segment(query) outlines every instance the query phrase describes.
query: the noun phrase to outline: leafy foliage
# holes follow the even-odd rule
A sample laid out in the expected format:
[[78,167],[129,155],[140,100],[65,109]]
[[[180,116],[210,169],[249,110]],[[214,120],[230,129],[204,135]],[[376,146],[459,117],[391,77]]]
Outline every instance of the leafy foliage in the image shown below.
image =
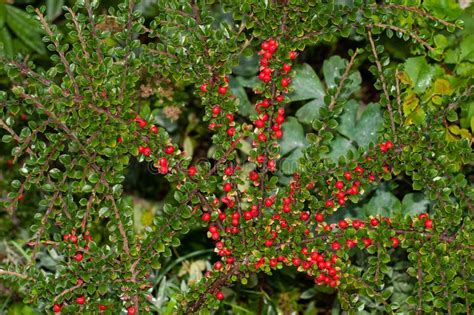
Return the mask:
[[[337,306],[351,313],[470,313],[472,300],[472,220],[474,191],[471,184],[473,115],[472,75],[474,67],[472,35],[461,34],[460,10],[454,2],[427,1],[412,5],[355,1],[349,4],[296,1],[223,1],[219,4],[191,1],[125,1],[100,14],[97,1],[84,0],[64,9],[65,30],[50,22],[61,15],[59,2],[28,10],[35,19],[10,4],[0,4],[1,59],[8,81],[0,96],[0,126],[2,130],[2,164],[0,204],[12,225],[30,228],[27,244],[17,245],[24,258],[6,260],[0,271],[3,280],[17,284],[27,303],[47,313],[191,313],[218,309],[223,298],[228,309],[237,313],[315,312],[314,300],[303,307],[294,301],[309,300],[324,293],[337,294]],[[142,180],[136,169],[141,162],[156,178],[156,185],[165,191],[156,205],[130,196],[127,184]],[[45,69],[18,54],[10,38],[11,31],[31,50],[43,54],[40,32],[23,32],[39,23],[52,63]],[[314,65],[302,62],[308,50],[349,38],[353,46]],[[205,229],[218,259],[210,266],[209,244],[174,260],[178,248],[186,248]],[[242,305],[231,286],[257,295],[262,304],[255,310]],[[406,45],[405,60],[391,58],[389,41]],[[272,299],[263,288],[263,278],[280,288],[277,299]],[[302,285],[285,291],[287,283],[274,278],[274,273]],[[15,312],[33,312],[32,308],[16,305]],[[180,267],[174,279],[167,279],[169,271]],[[368,87],[376,96],[371,98],[363,95]],[[143,10],[157,12],[145,19]],[[296,271],[307,277],[298,282]]]

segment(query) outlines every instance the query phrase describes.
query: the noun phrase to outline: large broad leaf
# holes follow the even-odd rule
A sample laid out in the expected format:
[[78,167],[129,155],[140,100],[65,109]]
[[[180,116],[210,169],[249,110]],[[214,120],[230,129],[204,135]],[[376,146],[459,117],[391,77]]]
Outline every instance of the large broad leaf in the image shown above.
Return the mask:
[[337,137],[332,141],[330,145],[331,150],[328,154],[324,155],[329,158],[335,162],[337,162],[339,157],[345,155],[343,156],[347,155],[348,151],[351,150],[354,152],[356,151],[354,146],[353,146],[351,141],[343,137]]
[[303,127],[298,121],[295,117],[288,117],[282,127],[284,135],[280,141],[281,153],[283,157],[281,162],[282,168],[282,172],[285,174],[292,174],[298,170],[300,157],[303,157],[303,150],[308,144],[307,140],[306,140]]
[[256,113],[255,108],[250,102],[248,98],[247,94],[245,90],[239,83],[235,78],[231,77],[229,78],[229,82],[231,89],[232,93],[238,98],[239,102],[239,112],[241,115],[248,116]]
[[251,76],[256,76],[259,68],[259,60],[258,55],[254,55],[250,57],[247,57],[242,55],[239,60],[239,64],[235,67],[233,68],[233,72],[235,75],[248,77]]
[[1,3],[0,4],[0,29],[2,29],[5,23],[6,13],[6,9],[5,4]]
[[407,59],[405,63],[405,69],[412,83],[413,83],[414,91],[418,93],[422,93],[429,87],[433,77],[434,71],[433,67],[429,65],[424,56],[416,57]]
[[62,12],[62,7],[64,4],[64,0],[47,0],[46,5],[47,10],[46,13],[48,21],[52,21],[56,19]]
[[300,108],[298,110],[295,115],[298,119],[299,121],[303,123],[310,124],[315,120],[319,118],[319,112],[321,108],[325,105],[324,101],[320,99],[315,99],[307,103]]
[[[336,79],[340,79],[343,75],[346,68],[349,63],[349,61],[340,57],[336,55],[324,61],[323,66],[323,72],[326,84],[329,89],[332,89],[337,87]],[[350,73],[344,84],[345,89],[341,93],[339,97],[346,97],[350,95],[354,92],[358,90],[362,81],[360,73],[357,71]]]
[[469,35],[471,36],[466,36],[463,40],[460,45],[460,55],[459,57],[460,61],[467,61],[474,62],[474,35]]
[[405,195],[402,201],[402,208],[403,214],[412,216],[421,213],[426,212],[430,203],[429,201],[425,199],[423,194],[421,193],[410,193],[406,195]]
[[4,53],[5,55],[9,57],[13,57],[13,44],[12,39],[10,33],[6,27],[2,28],[0,28],[0,55]]
[[282,124],[283,136],[280,141],[281,154],[284,155],[298,148],[304,148],[307,144],[307,140],[306,140],[303,127],[298,121],[295,117],[288,117],[284,123]]
[[294,88],[294,92],[289,95],[289,99],[292,101],[296,101],[312,99],[318,99],[322,100],[324,98],[325,92],[320,80],[310,65],[304,64],[299,67],[295,68],[295,76],[292,82],[292,87]]
[[371,199],[365,206],[364,204],[364,209],[367,215],[375,215],[379,214],[383,216],[389,217],[396,213],[400,213],[402,205],[399,199],[389,191],[382,188],[377,190],[375,196],[371,198]]
[[462,12],[459,5],[457,0],[424,0],[422,2],[425,9],[429,12],[435,15],[440,18],[448,17],[453,19],[458,17]]
[[10,5],[5,5],[7,13],[6,18],[6,22],[10,29],[29,47],[35,51],[41,54],[47,53],[46,52],[44,45],[41,39],[41,29],[39,23],[31,18],[27,13],[15,7]]
[[350,139],[355,141],[359,146],[366,147],[372,142],[376,142],[378,137],[378,131],[383,121],[379,103],[371,103],[367,105],[359,118],[358,119],[359,105],[356,101],[352,100],[345,105],[343,116],[341,116],[341,120],[337,130],[343,135]]

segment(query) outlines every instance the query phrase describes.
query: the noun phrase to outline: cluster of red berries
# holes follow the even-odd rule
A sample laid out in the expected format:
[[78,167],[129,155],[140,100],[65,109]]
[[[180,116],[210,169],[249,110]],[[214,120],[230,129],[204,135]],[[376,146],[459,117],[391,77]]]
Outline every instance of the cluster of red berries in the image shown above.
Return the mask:
[[89,243],[93,240],[91,236],[90,237],[89,232],[86,232],[82,237],[86,242],[86,243],[82,249],[79,248],[78,242],[78,238],[76,235],[75,231],[71,231],[73,232],[69,234],[65,234],[63,237],[63,241],[65,242],[69,242],[75,245],[78,250],[74,256],[73,257],[74,261],[80,262],[83,260],[84,256],[84,252],[88,250],[89,248]]

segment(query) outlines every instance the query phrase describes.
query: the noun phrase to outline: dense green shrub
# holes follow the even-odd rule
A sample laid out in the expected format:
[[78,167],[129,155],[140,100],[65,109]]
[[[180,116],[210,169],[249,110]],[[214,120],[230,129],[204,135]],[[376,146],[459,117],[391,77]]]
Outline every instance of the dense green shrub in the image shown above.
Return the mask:
[[[34,62],[15,54],[12,47],[3,50],[1,71],[9,77],[0,96],[0,125],[2,129],[2,207],[11,224],[8,228],[29,227],[32,234],[22,250],[26,259],[4,264],[0,276],[16,285],[25,302],[50,313],[184,313],[217,309],[231,285],[252,286],[256,275],[298,271],[306,275],[316,287],[307,289],[305,298],[312,298],[323,287],[337,294],[341,308],[350,312],[470,314],[472,301],[472,221],[474,191],[468,175],[472,172],[471,132],[474,128],[472,89],[474,69],[474,38],[462,32],[461,10],[452,2],[394,3],[295,1],[155,1],[156,13],[148,22],[132,0],[100,14],[97,1],[84,0],[65,10],[65,24],[62,31],[45,16],[47,7],[27,8],[41,24],[47,49],[53,52],[50,65],[38,67]],[[213,241],[217,258],[204,278],[166,293],[159,270],[191,230],[206,226],[201,238]],[[135,201],[123,191],[128,168],[136,162],[147,163],[148,171],[167,180],[158,183],[170,192],[161,207],[144,219],[134,216]],[[313,61],[306,51],[344,39],[351,47],[314,64],[325,79],[322,83],[312,67],[301,60]],[[181,124],[171,127],[187,104],[196,108],[185,131]],[[208,160],[193,149],[210,147],[196,142],[213,141]],[[180,134],[197,133],[194,143],[192,137],[176,138],[173,128]],[[149,301],[154,289],[165,302]],[[35,41],[33,49],[40,53],[42,44]],[[375,95],[363,95],[368,85]],[[237,298],[232,311],[239,313]]]

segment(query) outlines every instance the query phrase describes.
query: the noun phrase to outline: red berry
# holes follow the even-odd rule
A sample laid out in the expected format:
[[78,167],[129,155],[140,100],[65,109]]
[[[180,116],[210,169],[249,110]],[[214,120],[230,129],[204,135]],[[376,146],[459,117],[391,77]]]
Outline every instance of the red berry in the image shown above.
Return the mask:
[[338,250],[342,247],[341,246],[337,241],[334,241],[331,245],[331,247],[332,249],[337,251]]
[[85,302],[85,297],[82,295],[76,298],[76,303],[80,305],[83,305]]
[[77,236],[75,235],[71,235],[69,239],[71,242],[75,244],[76,242],[77,244]]
[[257,119],[254,123],[255,127],[259,128],[263,128],[265,126],[265,122],[263,120],[259,119]]
[[130,306],[127,310],[127,314],[130,315],[135,315],[136,313],[136,308],[134,306]]
[[224,191],[227,192],[231,191],[232,189],[232,184],[230,183],[224,183],[223,188]]
[[[151,155],[151,149],[147,147],[143,147],[142,150],[141,154],[142,153],[144,156],[148,156],[147,157]],[[140,152],[140,147],[139,150]]]
[[426,213],[422,213],[418,215],[418,217],[420,220],[424,220],[422,219],[428,218],[428,214]]
[[284,96],[282,95],[277,95],[276,98],[277,102],[281,103],[284,99]]
[[232,137],[232,135],[233,137],[236,131],[234,127],[231,127],[227,129],[227,134]]
[[234,173],[234,168],[230,166],[224,169],[224,171],[225,175],[230,176],[232,176]]
[[428,229],[432,229],[433,225],[433,221],[430,219],[426,219],[424,223],[425,228]]
[[390,237],[390,239],[392,242],[392,248],[394,248],[398,247],[399,243],[399,242],[398,238],[394,237]]
[[83,254],[80,252],[79,252],[74,255],[74,259],[78,262],[81,262],[83,259]]
[[263,43],[262,41],[261,48],[266,51],[267,50],[268,50],[270,46],[268,42],[266,41],[264,41]]
[[122,143],[123,141],[122,137],[118,136],[120,137],[117,137],[117,143]]
[[266,135],[263,133],[262,133],[258,135],[258,140],[262,142],[265,142],[267,139]]
[[339,189],[343,189],[344,187],[344,183],[341,181],[337,181],[335,185],[336,188]]
[[393,147],[393,143],[392,142],[388,140],[389,141],[386,141],[385,145],[387,148],[388,149],[392,149]]
[[364,171],[364,169],[360,166],[356,166],[354,170],[354,172],[360,174],[358,175],[362,175]]
[[207,84],[202,84],[200,87],[201,92],[207,92]]
[[201,218],[203,222],[204,221],[205,222],[210,221],[211,217],[211,215],[207,212],[203,214]]
[[225,297],[223,293],[224,292],[218,291],[215,296],[217,296],[215,297],[219,300],[223,300]]
[[188,173],[190,177],[194,177],[197,173],[197,168],[194,166],[189,166],[188,171]]
[[266,240],[265,241],[265,246],[269,247],[273,245],[273,241],[274,240],[268,239]]
[[272,206],[273,204],[273,199],[271,198],[266,198],[264,204],[265,202],[265,206],[268,207]]
[[324,215],[320,213],[317,213],[315,216],[316,221],[319,222],[323,222],[324,220]]
[[346,179],[346,180],[350,180],[351,178],[351,173],[350,172],[346,172],[345,171],[344,176]]
[[214,269],[219,270],[221,270],[223,266],[222,262],[218,261],[216,263],[215,261],[214,268]]
[[283,78],[281,81],[281,85],[282,87],[286,87],[288,86],[290,82],[288,78]]
[[225,95],[227,91],[227,87],[225,86],[220,86],[218,89],[218,93],[222,95]]
[[296,59],[297,55],[298,54],[294,51],[290,51],[289,54],[289,58],[292,60]]
[[283,131],[281,130],[276,130],[275,133],[274,132],[276,138],[282,138],[283,136]]
[[348,227],[348,223],[344,220],[340,220],[338,224],[341,229],[346,229]]
[[145,120],[139,120],[138,123],[141,128],[142,128],[146,127],[147,123]]
[[372,174],[368,176],[369,181],[373,182],[374,180],[375,182],[376,177],[375,179],[375,175],[372,175]]
[[327,208],[331,208],[334,207],[334,202],[331,200],[327,200],[325,204],[325,205]]
[[164,149],[164,152],[167,154],[173,154],[174,152],[174,147],[171,145],[170,145],[168,146]]
[[249,179],[253,181],[257,181],[259,178],[259,174],[255,171],[251,171],[249,174]]
[[285,63],[285,65],[284,63],[282,69],[284,72],[288,72],[291,71],[292,68],[291,65]]
[[153,124],[150,128],[150,132],[156,134],[158,133],[158,127],[154,125]]
[[378,226],[379,222],[376,218],[372,218],[370,221],[370,223],[373,227]]
[[60,304],[54,304],[52,309],[54,313],[59,313],[61,311],[62,307]]
[[105,305],[101,304],[99,304],[99,310],[101,311],[105,311],[107,308]]
[[213,117],[217,117],[218,115],[221,111],[221,110],[220,106],[217,105],[213,107],[212,110]]
[[360,228],[361,226],[362,228],[362,223],[361,221],[356,219],[356,221],[355,219],[352,223],[352,225],[356,230]]

